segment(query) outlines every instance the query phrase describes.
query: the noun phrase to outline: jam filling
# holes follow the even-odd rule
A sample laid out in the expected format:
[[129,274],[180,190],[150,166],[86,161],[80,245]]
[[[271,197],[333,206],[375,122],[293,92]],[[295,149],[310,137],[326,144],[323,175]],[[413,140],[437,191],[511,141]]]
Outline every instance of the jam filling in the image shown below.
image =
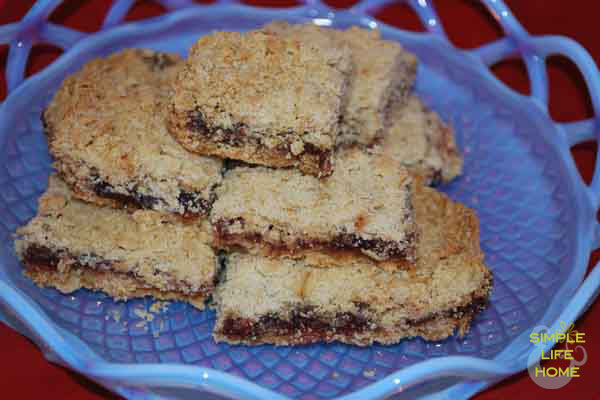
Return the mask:
[[[219,136],[217,141],[235,147],[239,147],[246,143],[250,142],[257,147],[264,147],[260,141],[256,139],[248,138],[246,134],[247,125],[240,123],[234,124],[232,128],[209,128],[201,111],[198,109],[187,112],[186,129],[199,134],[210,139],[214,136]],[[293,158],[298,159],[307,156],[313,158],[318,165],[320,170],[327,171],[331,170],[331,160],[332,150],[324,150],[310,143],[304,143],[304,151]],[[288,157],[291,153],[289,144],[283,143],[274,149],[284,157]]]
[[240,217],[228,220],[224,219],[218,220],[214,225],[219,243],[226,245],[237,245],[242,246],[246,243],[253,243],[267,246],[275,254],[288,254],[293,252],[298,249],[322,249],[334,253],[347,250],[364,250],[371,251],[383,258],[387,259],[389,258],[407,260],[414,260],[416,252],[415,245],[417,235],[413,232],[408,233],[406,239],[410,246],[403,248],[398,248],[397,242],[378,239],[363,239],[354,234],[339,234],[330,241],[297,239],[292,245],[281,242],[273,243],[264,241],[262,235],[256,232],[251,232],[239,234],[233,234],[229,232],[229,227],[237,223],[244,227],[245,221]]
[[[97,176],[92,177],[93,192],[100,197],[111,199],[129,207],[145,209],[154,209],[160,203],[164,203],[164,199],[140,193],[136,188],[128,189],[128,194],[121,193],[115,190],[114,186],[102,180]],[[181,191],[178,197],[178,201],[184,211],[183,213],[185,218],[194,218],[199,216],[203,216],[208,214],[216,198],[213,194],[209,199],[205,199],[197,192],[187,192]]]
[[219,142],[221,142],[231,146],[238,147],[242,145],[246,141],[243,137],[245,136],[246,125],[241,123],[237,123],[231,128],[209,128],[201,111],[197,109],[192,111],[188,111],[187,116],[186,128],[191,131],[199,134],[205,137],[209,137],[219,135]]
[[315,158],[320,170],[323,171],[332,171],[332,166],[331,158],[333,152],[329,150],[324,150],[310,143],[304,143],[304,150],[302,154]]
[[151,196],[142,194],[134,190],[128,190],[129,194],[124,194],[116,191],[112,185],[104,181],[98,181],[94,179],[96,182],[93,187],[94,193],[101,197],[111,199],[128,206],[131,206],[135,208],[144,208],[149,209],[154,207],[159,202],[158,198]]
[[31,244],[26,250],[23,256],[25,264],[30,265],[34,265],[38,267],[45,267],[48,269],[56,269],[61,259],[71,259],[76,260],[73,266],[78,267],[89,267],[106,269],[112,267],[112,262],[109,260],[98,260],[92,263],[81,261],[83,257],[93,259],[97,259],[100,257],[93,253],[87,254],[81,257],[76,257],[63,250],[58,250],[54,251],[47,247],[35,244]]
[[[359,303],[364,306],[359,308],[359,314],[354,314],[348,312],[338,313],[332,318],[313,315],[313,308],[309,307],[293,311],[290,319],[284,319],[274,314],[262,315],[257,321],[245,318],[226,318],[220,333],[230,338],[239,340],[257,338],[265,335],[279,337],[294,337],[294,343],[309,343],[329,339],[334,335],[340,335],[348,337],[368,331],[379,332],[381,328],[370,329],[372,322],[360,312],[369,307],[364,303]],[[481,311],[487,306],[488,298],[474,298],[470,304],[451,310],[433,314],[429,317],[418,320],[407,320],[405,324],[418,328],[438,318],[452,318],[459,319],[465,316],[471,316]]]
[[314,315],[314,307],[306,307],[292,311],[289,319],[283,319],[274,314],[268,314],[260,317],[258,321],[241,318],[229,318],[225,320],[222,332],[226,336],[240,339],[244,338],[259,337],[263,335],[290,336],[302,332],[304,342],[314,341],[335,333],[347,336],[351,336],[356,333],[362,332],[368,329],[370,322],[365,316],[354,314],[348,312],[338,313],[332,318],[323,319]]
[[[363,239],[354,234],[340,234],[333,239],[330,243],[333,248],[338,249],[356,248],[373,252],[379,256],[384,258],[413,259],[415,255],[414,244],[407,248],[399,248],[396,242],[379,239]],[[411,244],[415,243],[416,239],[416,234],[412,232],[407,235],[406,241]]]
[[34,245],[30,245],[26,250],[23,256],[25,264],[30,265],[34,265],[47,266],[51,268],[56,268],[60,260],[59,256],[48,248],[44,246]]
[[195,192],[185,192],[181,191],[178,197],[178,201],[182,206],[184,210],[184,215],[191,216],[198,215],[198,212],[192,210],[200,210],[199,214],[203,215],[207,215],[211,209],[212,205],[216,199],[216,195],[212,192],[208,200],[200,197],[199,193]]
[[[102,273],[111,270],[113,261],[100,259],[98,255],[91,253],[79,257],[62,250],[52,250],[48,247],[35,244],[31,244],[25,251],[23,255],[23,259],[24,263],[28,269],[33,269],[51,271],[56,271],[61,260],[69,260],[69,265],[73,268],[80,268],[91,269]],[[212,290],[214,286],[214,281],[209,284],[201,285],[199,289],[193,290],[191,286],[185,282],[179,282],[172,279],[166,278],[169,284],[175,287],[174,291],[190,295],[208,295]],[[113,270],[111,273],[127,276],[136,280],[140,288],[155,288],[141,279],[133,272],[122,272]],[[83,258],[96,259],[92,262],[84,261]],[[160,274],[160,270],[155,270],[154,275]]]

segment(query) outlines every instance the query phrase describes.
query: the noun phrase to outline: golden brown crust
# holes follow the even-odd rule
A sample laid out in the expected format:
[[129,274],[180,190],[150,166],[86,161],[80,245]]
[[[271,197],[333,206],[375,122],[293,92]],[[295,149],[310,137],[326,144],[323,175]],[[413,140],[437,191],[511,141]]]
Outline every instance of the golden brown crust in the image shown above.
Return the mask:
[[433,184],[446,183],[458,176],[462,170],[463,161],[454,139],[454,132],[451,126],[444,123],[435,112],[428,110],[417,96],[412,95],[405,104],[395,104],[390,113],[390,127],[385,133],[381,141],[371,148],[371,152],[382,154],[400,162],[415,175],[423,179],[426,184]]
[[213,188],[220,183],[222,161],[188,153],[169,135],[164,121],[170,85],[182,63],[178,56],[145,50],[126,50],[103,59],[94,60],[65,80],[44,113],[44,122],[51,154],[55,157],[54,167],[81,199],[101,205],[152,209],[168,213],[206,215],[214,199]]
[[300,166],[304,172],[325,176],[330,172],[314,161],[312,154],[330,154],[335,146],[339,129],[339,118],[350,66],[348,49],[334,47],[325,40],[309,41],[298,38],[282,38],[262,32],[237,33],[233,32],[218,32],[201,38],[192,48],[188,59],[175,81],[169,116],[169,130],[190,151],[221,156],[275,167],[286,166]]
[[416,76],[417,60],[412,54],[404,50],[400,44],[394,41],[382,40],[378,31],[352,27],[344,31],[320,27],[312,24],[291,25],[284,22],[275,22],[264,26],[264,31],[292,37],[302,36],[315,40],[322,36],[328,37],[340,46],[348,47],[353,67],[350,75],[347,94],[342,114],[341,133],[337,143],[349,144],[354,143],[369,144],[384,134],[387,124],[389,104],[393,101],[402,103],[412,88]]

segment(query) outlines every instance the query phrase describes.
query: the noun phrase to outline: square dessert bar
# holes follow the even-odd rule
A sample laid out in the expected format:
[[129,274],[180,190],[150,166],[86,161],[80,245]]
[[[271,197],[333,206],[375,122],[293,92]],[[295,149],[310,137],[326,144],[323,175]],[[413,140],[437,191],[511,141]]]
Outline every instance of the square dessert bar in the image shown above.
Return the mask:
[[217,320],[213,336],[217,341],[255,345],[266,343],[285,345],[338,341],[358,345],[369,345],[375,342],[393,344],[406,337],[420,336],[427,340],[441,340],[457,332],[462,336],[468,331],[472,318],[485,307],[492,289],[492,275],[485,266],[479,244],[479,230],[478,219],[472,211],[461,205],[454,203],[444,195],[422,186],[418,191],[415,205],[418,224],[422,231],[422,238],[418,247],[418,269],[389,272],[372,266],[368,260],[358,261],[344,268],[315,268],[304,260],[283,259],[279,260],[243,253],[229,255],[224,278],[215,290],[214,296],[217,306]]
[[184,224],[178,219],[156,211],[138,210],[132,213],[106,207],[98,207],[76,199],[65,183],[55,176],[50,176],[48,189],[40,199],[38,213],[28,224],[17,231],[16,251],[24,266],[26,275],[39,285],[53,287],[67,294],[81,288],[103,291],[116,299],[126,299],[150,295],[158,299],[187,301],[199,308],[204,308],[204,300],[213,290],[216,272],[216,256],[209,245],[212,241],[210,231],[205,224]]
[[439,118],[438,114],[428,109],[417,96],[411,95],[406,104],[398,104],[393,107],[391,113],[391,126],[385,133],[382,139],[369,150],[373,152],[381,154],[400,162],[413,174],[419,177],[428,185],[436,185],[449,182],[460,174],[462,170],[463,160],[455,142],[453,129]]
[[[233,168],[226,173],[222,185],[217,190],[217,200],[214,204],[210,219],[218,245],[227,248],[242,247],[254,253],[273,256],[290,256],[309,255],[322,261],[324,266],[342,262],[347,257],[362,256],[381,261],[394,260],[410,264],[414,260],[417,237],[411,201],[412,182],[406,170],[398,163],[379,155],[368,154],[357,148],[336,151],[335,161],[336,167],[332,175],[324,179],[304,175],[295,169],[277,169],[244,166]],[[392,264],[399,267],[401,262]]]
[[398,42],[380,39],[379,31],[352,27],[344,31],[320,27],[310,24],[291,25],[284,22],[276,22],[263,27],[265,31],[287,36],[301,36],[309,38],[321,35],[326,35],[336,42],[339,47],[349,47],[353,66],[350,76],[346,98],[341,120],[341,133],[338,143],[354,143],[369,144],[382,135],[388,125],[387,119],[390,105],[394,102],[403,102],[412,88],[416,76],[417,64],[416,58],[410,53],[404,50]]
[[149,50],[126,50],[103,59],[94,60],[65,80],[43,115],[50,151],[55,159],[54,167],[73,190],[75,197],[101,205],[157,210],[189,217],[206,216],[214,200],[213,188],[221,182],[222,161],[189,153],[178,144],[167,131],[165,120],[170,83],[182,64],[179,56],[154,52]]
[[297,38],[284,38],[262,32],[239,33],[223,32],[202,37],[192,48],[188,58],[174,85],[169,120],[170,131],[185,148],[193,152],[275,167],[293,166],[308,174],[322,177],[332,172],[331,157],[339,131],[339,123],[350,65],[348,49],[333,46],[325,36],[313,41]]

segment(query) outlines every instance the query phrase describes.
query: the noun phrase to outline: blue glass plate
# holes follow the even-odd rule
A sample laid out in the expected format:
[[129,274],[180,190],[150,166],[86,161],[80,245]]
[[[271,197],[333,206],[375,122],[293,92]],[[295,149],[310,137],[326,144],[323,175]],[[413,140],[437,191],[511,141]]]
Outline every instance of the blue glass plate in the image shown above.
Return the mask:
[[[349,10],[334,12],[316,0],[296,8],[260,9],[225,0],[209,6],[196,6],[187,0],[160,0],[170,12],[156,19],[130,24],[119,23],[134,1],[115,0],[100,32],[88,35],[46,22],[61,0],[39,0],[21,22],[0,27],[0,42],[11,44],[6,72],[10,95],[0,108],[0,234],[2,241],[0,260],[0,319],[35,340],[49,360],[60,363],[129,398],[222,398],[285,398],[324,399],[342,396],[346,398],[377,398],[394,394],[400,397],[466,397],[503,378],[522,370],[537,359],[528,335],[535,326],[544,325],[553,330],[576,319],[596,297],[600,283],[600,269],[596,269],[583,281],[590,251],[598,246],[599,238],[595,216],[600,197],[599,167],[589,188],[581,181],[569,152],[571,145],[593,138],[592,132],[600,131],[597,119],[568,124],[553,123],[547,112],[547,81],[544,66],[545,57],[559,53],[571,59],[580,69],[588,85],[597,117],[600,113],[600,75],[588,54],[578,44],[561,37],[532,37],[525,32],[500,0],[482,0],[503,26],[506,36],[498,41],[467,52],[451,47],[429,0],[408,1],[430,32],[412,33],[389,27],[369,17],[366,11],[384,5],[387,1],[362,1]],[[16,229],[35,214],[37,199],[45,187],[51,164],[39,116],[62,80],[90,60],[130,46],[184,53],[198,37],[214,30],[249,30],[273,20],[308,21],[337,28],[353,25],[380,29],[385,37],[399,41],[420,58],[416,91],[456,129],[458,143],[465,156],[465,174],[445,189],[453,198],[475,209],[481,220],[482,245],[495,278],[491,306],[474,320],[472,331],[463,339],[453,337],[436,343],[408,339],[395,346],[373,346],[366,348],[337,344],[284,347],[263,346],[251,347],[216,344],[210,336],[214,321],[213,311],[201,312],[185,304],[175,303],[149,323],[140,323],[138,308],[147,310],[152,302],[148,299],[116,303],[102,294],[81,290],[69,296],[35,286],[21,275],[11,239]],[[511,91],[490,74],[488,66],[516,53],[526,61],[533,95],[526,97]],[[67,51],[43,72],[23,81],[23,73],[31,46],[40,41],[52,43]]]

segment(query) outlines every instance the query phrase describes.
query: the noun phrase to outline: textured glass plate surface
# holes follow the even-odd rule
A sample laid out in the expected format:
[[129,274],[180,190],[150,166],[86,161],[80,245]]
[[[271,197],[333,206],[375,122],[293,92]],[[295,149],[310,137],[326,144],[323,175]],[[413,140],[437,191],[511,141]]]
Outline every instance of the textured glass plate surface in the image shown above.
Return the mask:
[[[465,157],[464,175],[444,189],[451,197],[475,209],[481,221],[481,240],[487,263],[495,275],[490,307],[476,318],[468,336],[429,343],[415,338],[393,346],[359,347],[337,344],[284,347],[265,346],[252,347],[215,344],[211,335],[215,317],[213,310],[201,312],[186,304],[174,303],[148,323],[140,320],[138,309],[147,311],[153,302],[147,299],[116,303],[102,294],[81,290],[66,296],[52,289],[40,289],[22,276],[13,248],[14,230],[35,215],[39,195],[43,192],[52,166],[39,116],[64,78],[90,60],[129,47],[144,47],[184,54],[198,37],[214,30],[249,30],[275,19],[316,22],[337,28],[355,25],[374,28],[376,23],[362,11],[380,2],[361,2],[351,11],[334,14],[319,3],[283,10],[254,8],[231,4],[186,8],[147,22],[116,26],[130,2],[118,0],[108,16],[105,31],[87,36],[48,24],[35,25],[43,37],[70,49],[47,69],[21,84],[22,68],[34,36],[23,34],[36,18],[43,21],[59,1],[41,1],[21,23],[0,28],[0,39],[11,43],[7,76],[12,94],[0,109],[0,234],[3,245],[0,256],[0,318],[35,340],[49,357],[130,398],[196,397],[200,393],[229,397],[326,399],[345,395],[370,398],[395,393],[405,397],[436,395],[454,398],[467,396],[502,378],[525,368],[533,348],[527,337],[536,325],[557,326],[559,319],[570,323],[596,296],[600,275],[597,270],[582,282],[590,251],[595,245],[595,214],[598,202],[597,178],[589,189],[581,182],[569,153],[569,145],[592,137],[594,120],[562,126],[553,122],[546,112],[547,84],[542,69],[544,56],[560,52],[576,62],[588,82],[594,105],[598,105],[598,73],[589,56],[579,46],[563,38],[536,39],[524,33],[499,1],[490,1],[510,38],[529,43],[529,52],[523,54],[532,80],[532,97],[524,97],[510,91],[492,76],[486,68],[515,50],[514,43],[504,39],[466,54],[449,46],[439,25],[430,23],[431,33],[419,34],[402,31],[377,23],[385,37],[398,40],[420,59],[416,90],[424,101],[455,127],[458,144]],[[424,21],[436,21],[434,9],[423,1],[411,3]],[[163,1],[172,8],[188,5],[186,1]]]

